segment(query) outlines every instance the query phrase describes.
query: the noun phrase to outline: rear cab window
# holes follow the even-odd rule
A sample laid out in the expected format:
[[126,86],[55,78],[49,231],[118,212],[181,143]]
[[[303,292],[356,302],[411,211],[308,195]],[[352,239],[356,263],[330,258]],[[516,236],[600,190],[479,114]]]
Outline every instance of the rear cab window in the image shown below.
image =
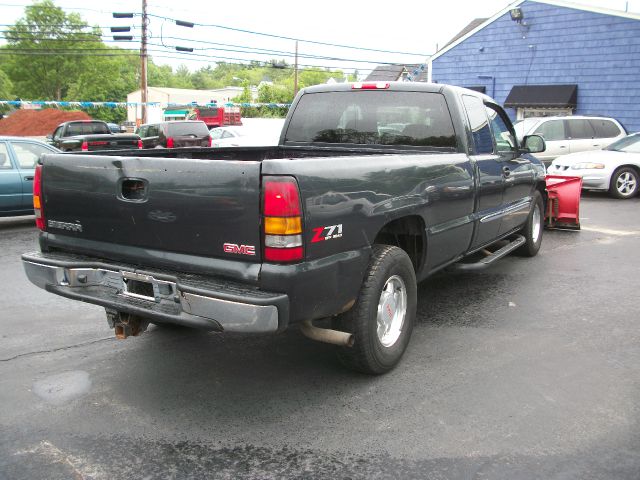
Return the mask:
[[106,124],[99,122],[80,122],[76,123],[70,123],[67,127],[66,136],[90,135],[95,134],[110,134],[111,132]]
[[317,143],[419,147],[423,149],[442,149],[455,152],[457,145],[455,133],[450,113],[443,95],[439,93],[396,91],[339,91],[310,93],[304,95],[297,104],[285,136],[285,144],[304,144]]

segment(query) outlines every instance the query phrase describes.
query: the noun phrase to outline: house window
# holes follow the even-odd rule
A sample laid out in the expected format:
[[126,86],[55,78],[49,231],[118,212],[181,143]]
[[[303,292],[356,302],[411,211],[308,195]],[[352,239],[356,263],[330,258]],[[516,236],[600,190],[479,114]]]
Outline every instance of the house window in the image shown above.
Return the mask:
[[517,120],[522,120],[526,118],[533,117],[565,116],[570,116],[573,112],[573,108],[542,108],[522,107],[518,107],[516,111],[517,116]]

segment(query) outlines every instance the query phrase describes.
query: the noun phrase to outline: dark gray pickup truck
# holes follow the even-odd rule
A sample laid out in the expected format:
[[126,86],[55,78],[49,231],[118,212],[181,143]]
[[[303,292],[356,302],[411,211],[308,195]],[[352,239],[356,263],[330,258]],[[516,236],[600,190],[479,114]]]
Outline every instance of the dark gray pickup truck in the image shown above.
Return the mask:
[[409,341],[416,312],[416,282],[447,266],[463,269],[477,269],[515,250],[529,257],[537,253],[542,240],[545,193],[544,166],[529,153],[545,150],[543,138],[532,136],[519,145],[508,117],[489,97],[469,90],[445,85],[413,83],[359,83],[306,88],[296,97],[284,126],[279,146],[223,149],[191,148],[87,154],[46,154],[37,170],[34,196],[41,251],[22,255],[26,272],[31,282],[55,294],[105,307],[109,323],[120,337],[139,334],[151,323],[172,323],[224,332],[279,332],[296,323],[311,338],[339,345],[339,356],[345,364],[364,373],[383,373],[397,365]]
[[117,150],[142,148],[142,144],[140,136],[136,134],[117,133],[113,133],[106,122],[95,120],[80,120],[67,122],[60,124],[51,135],[47,137],[48,141],[53,145],[63,151],[85,151],[108,150]]

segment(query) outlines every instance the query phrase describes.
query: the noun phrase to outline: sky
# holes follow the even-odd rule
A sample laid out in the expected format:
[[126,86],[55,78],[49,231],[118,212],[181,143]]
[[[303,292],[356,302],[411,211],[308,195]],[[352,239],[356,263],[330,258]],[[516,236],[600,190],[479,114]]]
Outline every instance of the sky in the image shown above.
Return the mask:
[[[420,64],[426,62],[428,55],[433,54],[475,18],[492,16],[510,4],[510,0],[448,0],[435,2],[398,0],[366,1],[359,0],[283,1],[248,0],[240,1],[148,0],[150,38],[150,51],[155,63],[177,67],[183,63],[192,71],[220,60],[236,63],[251,60],[267,61],[276,58],[294,62],[295,39],[298,39],[299,64],[338,68],[348,73],[357,70],[366,75],[375,65],[389,63]],[[79,13],[90,24],[104,27],[105,38],[110,40],[109,26],[134,26],[133,35],[139,38],[140,16],[133,19],[112,19],[112,12],[131,12],[133,8],[141,9],[141,1],[112,0],[105,2],[70,0],[53,0],[66,11]],[[23,15],[25,6],[31,3],[23,0],[0,1],[0,25],[10,25]],[[640,0],[580,0],[577,4],[640,13]],[[180,27],[175,24],[175,19],[202,24],[192,28]],[[175,51],[176,46],[194,48],[194,53],[181,54]],[[109,43],[125,48],[137,48],[139,43]],[[358,47],[350,48],[316,44],[311,42]],[[236,30],[264,33],[269,35],[241,32]]]

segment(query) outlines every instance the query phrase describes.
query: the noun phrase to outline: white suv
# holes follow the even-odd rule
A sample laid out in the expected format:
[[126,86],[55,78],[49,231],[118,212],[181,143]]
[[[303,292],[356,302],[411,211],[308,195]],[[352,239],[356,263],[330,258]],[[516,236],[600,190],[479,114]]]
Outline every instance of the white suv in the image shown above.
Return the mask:
[[568,116],[564,117],[532,117],[516,122],[514,126],[517,137],[521,140],[526,135],[536,134],[545,138],[546,150],[536,156],[548,166],[552,160],[561,155],[590,150],[598,150],[627,135],[625,128],[616,119],[605,117],[577,116]]

